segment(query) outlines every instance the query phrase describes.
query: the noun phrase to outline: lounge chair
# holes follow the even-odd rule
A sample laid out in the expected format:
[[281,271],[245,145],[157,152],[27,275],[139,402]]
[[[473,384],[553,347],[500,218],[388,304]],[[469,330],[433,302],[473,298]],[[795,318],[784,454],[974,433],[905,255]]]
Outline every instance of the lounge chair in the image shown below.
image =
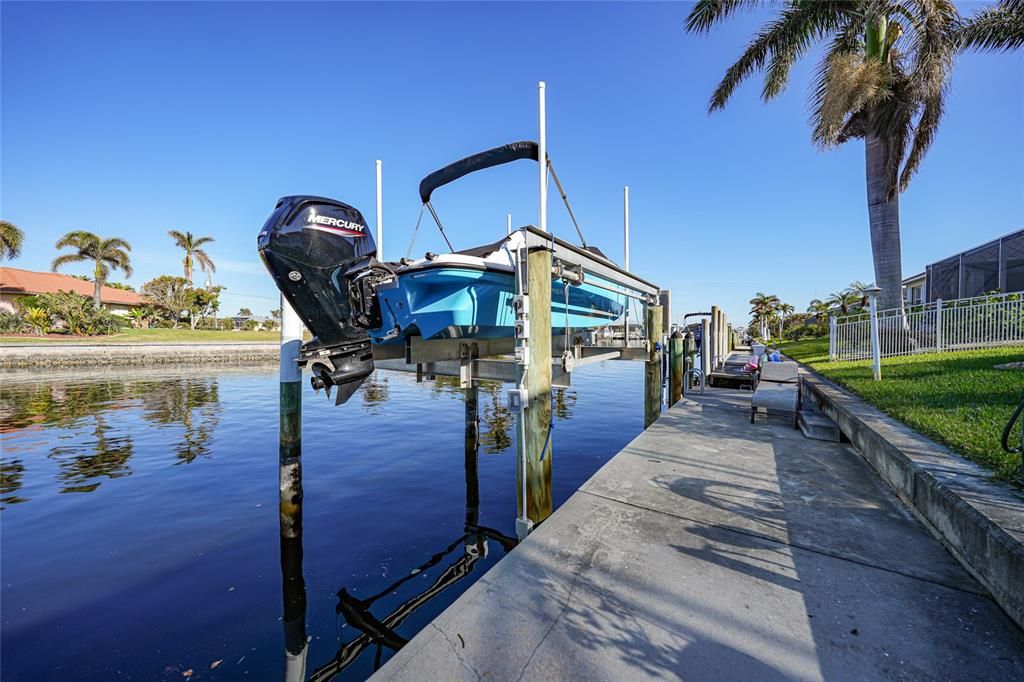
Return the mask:
[[763,362],[760,369],[760,376],[751,398],[751,423],[754,423],[758,409],[763,408],[769,413],[783,412],[792,415],[794,428],[797,428],[797,415],[799,411],[801,398],[798,366],[797,362],[785,361],[783,362]]

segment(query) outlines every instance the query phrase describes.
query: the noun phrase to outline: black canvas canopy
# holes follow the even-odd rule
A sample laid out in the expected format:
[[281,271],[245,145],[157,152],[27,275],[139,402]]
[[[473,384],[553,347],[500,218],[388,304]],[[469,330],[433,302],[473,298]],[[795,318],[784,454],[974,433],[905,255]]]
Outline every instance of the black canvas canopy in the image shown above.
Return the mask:
[[432,193],[435,189],[476,171],[522,159],[538,160],[539,153],[537,143],[532,141],[518,141],[478,153],[462,159],[431,173],[422,180],[419,187],[420,198],[423,203],[428,203]]

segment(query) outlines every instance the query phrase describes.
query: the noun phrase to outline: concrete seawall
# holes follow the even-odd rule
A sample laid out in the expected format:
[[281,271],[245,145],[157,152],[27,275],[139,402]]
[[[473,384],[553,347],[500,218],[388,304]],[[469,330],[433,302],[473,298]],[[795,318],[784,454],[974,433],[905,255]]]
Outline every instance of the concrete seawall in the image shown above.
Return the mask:
[[803,378],[805,394],[834,421],[880,477],[979,582],[987,588],[997,602],[1020,627],[1024,628],[1024,498],[1008,486],[992,481],[987,470],[959,456],[880,411],[816,373],[808,372]]
[[1024,635],[976,582],[903,506],[850,445],[805,439],[784,418],[749,424],[750,392],[711,389],[706,395],[686,397],[614,457],[542,524],[380,669],[373,680],[684,679],[790,680],[959,679],[1020,680],[1024,674]]
[[0,368],[46,368],[105,366],[122,366],[211,363],[220,364],[247,363],[264,361],[277,362],[279,355],[279,343],[213,343],[197,344],[193,343],[77,344],[10,344],[0,346]]

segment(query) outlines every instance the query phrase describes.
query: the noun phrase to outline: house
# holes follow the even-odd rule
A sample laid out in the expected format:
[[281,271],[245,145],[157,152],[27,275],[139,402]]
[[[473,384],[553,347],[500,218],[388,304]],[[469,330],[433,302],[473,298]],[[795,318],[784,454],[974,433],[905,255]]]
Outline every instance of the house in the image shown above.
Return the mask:
[[[94,293],[94,283],[63,274],[25,270],[7,267],[0,267],[0,311],[12,312],[16,310],[16,300],[22,297],[45,293],[55,293],[59,291],[72,292],[91,298]],[[105,286],[101,287],[101,304],[115,314],[126,315],[131,310],[146,304],[146,299],[136,292]]]
[[237,315],[232,317],[233,327],[235,331],[245,330],[251,320],[259,328],[263,328],[268,321],[272,321],[276,323],[276,321],[269,317],[256,315],[248,316]]
[[903,281],[904,300],[909,303],[918,303],[974,297],[995,290],[1011,293],[1024,291],[1024,228],[928,265],[925,271]]

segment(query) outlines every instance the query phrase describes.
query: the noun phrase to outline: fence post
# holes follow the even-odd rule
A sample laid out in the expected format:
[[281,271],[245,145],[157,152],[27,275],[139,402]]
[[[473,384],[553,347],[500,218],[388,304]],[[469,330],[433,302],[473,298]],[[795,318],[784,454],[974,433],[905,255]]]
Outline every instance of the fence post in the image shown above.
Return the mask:
[[880,357],[880,346],[878,316],[877,305],[878,287],[872,287],[867,290],[869,298],[870,330],[874,380],[881,380]]
[[936,344],[936,352],[941,352],[943,344],[942,317],[942,299],[937,299],[936,303],[935,316],[936,336],[935,334]]
[[837,358],[838,351],[837,344],[837,318],[832,314],[829,318],[829,360],[834,362]]

